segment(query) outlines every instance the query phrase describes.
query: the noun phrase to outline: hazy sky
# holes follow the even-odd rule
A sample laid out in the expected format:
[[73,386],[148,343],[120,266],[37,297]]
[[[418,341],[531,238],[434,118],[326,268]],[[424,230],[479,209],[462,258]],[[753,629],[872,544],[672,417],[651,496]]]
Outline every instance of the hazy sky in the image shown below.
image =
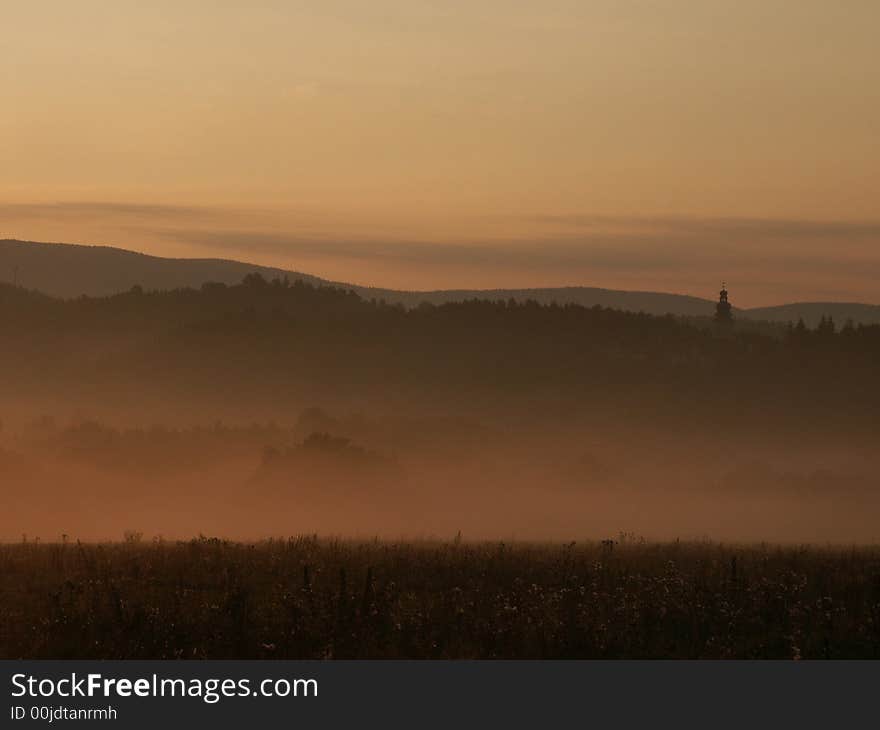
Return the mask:
[[878,0],[472,0],[245,1],[214,0],[30,0],[4,3],[0,31],[0,237],[110,244],[163,255],[239,257],[365,284],[414,288],[577,284],[676,291],[712,296],[725,277],[742,305],[824,298],[880,302],[880,67],[876,51],[880,12]]

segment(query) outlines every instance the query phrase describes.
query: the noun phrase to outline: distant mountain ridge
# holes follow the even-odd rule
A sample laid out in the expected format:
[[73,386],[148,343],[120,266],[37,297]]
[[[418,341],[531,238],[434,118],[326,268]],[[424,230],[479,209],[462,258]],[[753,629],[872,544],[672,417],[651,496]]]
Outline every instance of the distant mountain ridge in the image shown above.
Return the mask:
[[796,322],[801,318],[808,326],[815,327],[822,317],[831,317],[837,325],[843,325],[850,320],[856,324],[880,324],[880,306],[862,303],[828,302],[801,302],[774,306],[748,309],[741,313],[751,319],[784,322]]
[[[21,285],[56,297],[105,296],[128,290],[137,284],[150,291],[202,286],[207,280],[236,285],[247,274],[256,272],[269,279],[277,277],[351,289],[366,299],[377,298],[411,307],[423,302],[439,303],[472,299],[533,299],[542,303],[573,303],[660,315],[668,314],[691,317],[710,316],[714,313],[714,301],[686,295],[657,292],[626,291],[589,287],[416,291],[406,291],[362,286],[328,280],[305,273],[225,259],[178,259],[157,257],[113,247],[30,242],[7,239],[0,241],[0,281],[16,281]],[[856,323],[880,324],[880,306],[871,304],[806,302],[734,311],[739,317],[776,322],[796,321],[800,317],[811,327],[823,316],[832,316],[840,325],[850,319]]]

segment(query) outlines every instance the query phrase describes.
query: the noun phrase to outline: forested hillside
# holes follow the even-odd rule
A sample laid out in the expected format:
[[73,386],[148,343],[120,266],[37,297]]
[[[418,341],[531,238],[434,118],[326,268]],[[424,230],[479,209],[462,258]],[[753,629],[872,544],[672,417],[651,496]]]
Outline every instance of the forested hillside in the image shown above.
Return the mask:
[[222,389],[228,398],[275,391],[281,398],[310,388],[368,394],[465,394],[478,391],[498,398],[563,397],[571,403],[590,403],[677,413],[683,406],[701,411],[723,405],[734,409],[723,417],[735,419],[742,409],[830,418],[866,418],[877,407],[876,366],[880,352],[880,326],[850,326],[838,330],[831,321],[814,330],[802,326],[758,332],[748,327],[724,327],[600,308],[480,300],[405,308],[359,297],[355,292],[250,274],[239,286],[210,283],[199,288],[159,292],[132,291],[109,297],[59,300],[7,286],[0,289],[0,319],[6,351],[1,368],[6,380],[23,388],[81,387],[88,382],[125,390],[206,392]]

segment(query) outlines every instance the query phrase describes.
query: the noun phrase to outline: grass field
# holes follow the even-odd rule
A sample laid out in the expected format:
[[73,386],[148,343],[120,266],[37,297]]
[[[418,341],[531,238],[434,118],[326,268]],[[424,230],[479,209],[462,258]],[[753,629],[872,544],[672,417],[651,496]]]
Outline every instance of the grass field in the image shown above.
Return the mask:
[[188,542],[129,542],[97,545],[26,543],[0,546],[0,658],[880,658],[880,548],[730,546],[706,543],[645,543],[637,540],[563,545],[444,542],[359,542],[304,537],[247,544],[202,538]]

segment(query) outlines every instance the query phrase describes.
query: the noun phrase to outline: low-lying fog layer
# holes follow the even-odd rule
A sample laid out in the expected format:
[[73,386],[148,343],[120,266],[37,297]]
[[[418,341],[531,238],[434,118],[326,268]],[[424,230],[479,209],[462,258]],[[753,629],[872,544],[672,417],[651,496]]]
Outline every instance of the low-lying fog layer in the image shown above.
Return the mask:
[[498,413],[428,410],[361,413],[342,407],[312,408],[247,424],[234,421],[199,423],[191,415],[174,417],[167,408],[164,422],[138,421],[138,413],[39,415],[19,407],[0,433],[0,473],[5,503],[0,518],[2,540],[121,539],[125,536],[187,538],[200,534],[242,539],[317,533],[364,537],[452,537],[460,533],[467,539],[604,539],[624,533],[658,539],[693,538],[733,541],[876,543],[880,507],[879,458],[869,433],[829,439],[793,427],[774,433],[756,427],[753,433],[710,421],[694,427],[629,418],[614,420],[585,413],[552,420],[534,417],[526,410]]
[[249,274],[239,285],[207,283],[199,289],[148,292],[138,287],[118,296],[61,300],[0,284],[0,420],[1,534],[7,539],[118,539],[127,531],[145,536],[257,538],[312,533],[363,536],[578,540],[630,533],[651,538],[867,543],[879,538],[877,426],[880,328],[822,320],[817,327],[656,317],[607,309],[511,300],[425,304],[409,309],[359,297],[353,292]]

